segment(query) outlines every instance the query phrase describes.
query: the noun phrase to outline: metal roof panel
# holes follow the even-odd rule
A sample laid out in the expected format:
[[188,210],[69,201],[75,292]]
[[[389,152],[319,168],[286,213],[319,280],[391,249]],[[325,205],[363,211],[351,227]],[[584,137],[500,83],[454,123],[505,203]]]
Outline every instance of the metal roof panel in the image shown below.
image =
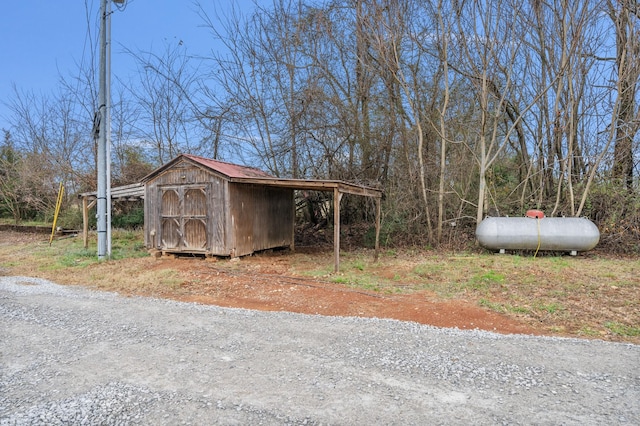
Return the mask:
[[273,176],[261,170],[256,168],[229,163],[217,160],[210,159],[189,154],[182,154],[182,156],[208,168],[232,178],[274,178]]

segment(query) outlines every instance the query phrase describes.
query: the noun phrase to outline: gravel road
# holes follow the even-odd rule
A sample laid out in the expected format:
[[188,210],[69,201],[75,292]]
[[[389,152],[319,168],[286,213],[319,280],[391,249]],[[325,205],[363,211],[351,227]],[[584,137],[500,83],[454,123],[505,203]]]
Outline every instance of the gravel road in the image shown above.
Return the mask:
[[585,425],[640,424],[640,346],[583,340],[499,335],[486,332],[445,329],[392,320],[329,317],[232,309],[148,298],[128,297],[76,287],[61,286],[42,279],[0,276],[0,425],[29,424],[246,424],[345,425],[400,424],[548,424]]

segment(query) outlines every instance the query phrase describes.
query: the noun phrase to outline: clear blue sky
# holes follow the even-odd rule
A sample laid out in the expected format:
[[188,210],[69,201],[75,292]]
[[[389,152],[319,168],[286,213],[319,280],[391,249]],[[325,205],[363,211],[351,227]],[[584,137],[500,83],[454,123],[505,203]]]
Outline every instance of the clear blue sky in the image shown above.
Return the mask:
[[[60,75],[68,77],[77,73],[79,62],[90,59],[89,50],[92,42],[98,39],[99,33],[98,11],[100,0],[85,0],[91,11],[88,24],[84,1],[15,0],[4,2],[0,16],[0,128],[7,128],[6,120],[7,110],[3,104],[12,93],[13,83],[20,90],[47,94],[56,90]],[[192,0],[127,0],[125,9],[121,11],[112,3],[112,72],[124,78],[134,72],[135,65],[130,55],[123,53],[125,49],[163,52],[165,44],[182,40],[189,55],[205,55],[216,47],[208,29],[202,27],[203,22],[196,12],[196,8]],[[214,4],[228,4],[230,1],[200,0],[207,12],[213,13]],[[253,9],[253,2],[249,0],[239,0],[240,5]]]

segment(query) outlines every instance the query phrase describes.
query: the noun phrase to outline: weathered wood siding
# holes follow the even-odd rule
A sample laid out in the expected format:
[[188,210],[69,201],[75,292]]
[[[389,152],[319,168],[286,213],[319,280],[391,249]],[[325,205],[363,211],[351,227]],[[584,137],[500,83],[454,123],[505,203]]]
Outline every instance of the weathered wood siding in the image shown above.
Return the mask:
[[233,230],[236,257],[271,248],[291,246],[292,242],[293,212],[293,189],[235,183],[229,186],[230,212]]
[[292,245],[294,220],[293,216],[294,212],[293,206],[294,200],[294,194],[292,189],[268,187],[263,187],[256,191],[256,203],[259,207],[256,211],[256,217],[253,230],[254,236],[254,251],[262,250],[277,247],[286,247]]

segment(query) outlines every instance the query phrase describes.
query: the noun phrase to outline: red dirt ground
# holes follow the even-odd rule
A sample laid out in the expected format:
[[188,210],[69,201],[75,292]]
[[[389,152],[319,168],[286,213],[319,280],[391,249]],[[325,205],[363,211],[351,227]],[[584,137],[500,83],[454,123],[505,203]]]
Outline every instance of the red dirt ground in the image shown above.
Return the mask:
[[463,301],[444,301],[425,291],[408,294],[390,294],[351,288],[343,284],[338,284],[297,276],[289,275],[291,257],[273,255],[246,257],[239,261],[243,266],[232,269],[228,260],[218,261],[207,261],[202,259],[162,257],[156,260],[155,266],[159,269],[171,268],[179,271],[186,280],[177,292],[170,292],[161,296],[179,300],[228,307],[253,309],[267,311],[284,311],[331,316],[377,317],[410,321],[442,327],[456,327],[460,329],[479,329],[502,333],[542,334],[533,328],[494,312],[485,310],[471,303]]

